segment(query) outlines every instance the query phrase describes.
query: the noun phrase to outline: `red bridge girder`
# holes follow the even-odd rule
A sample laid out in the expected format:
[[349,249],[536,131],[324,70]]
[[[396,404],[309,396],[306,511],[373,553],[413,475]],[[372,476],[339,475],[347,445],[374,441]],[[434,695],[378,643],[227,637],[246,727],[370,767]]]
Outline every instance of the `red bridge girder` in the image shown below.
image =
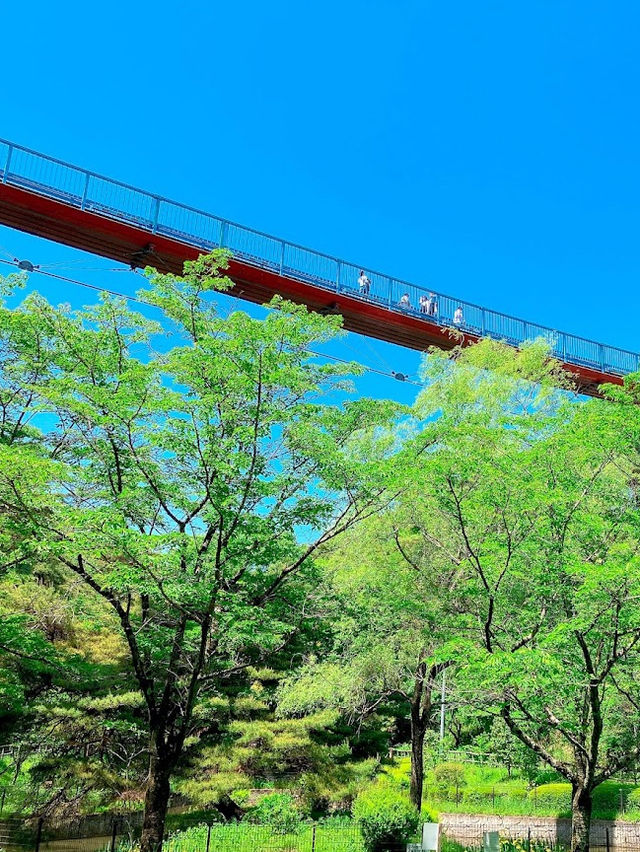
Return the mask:
[[[150,264],[163,272],[182,273],[184,261],[194,259],[201,253],[200,249],[178,240],[137,227],[12,185],[0,184],[0,223],[13,228],[139,268]],[[446,350],[453,348],[457,342],[446,329],[412,315],[389,310],[383,305],[341,292],[337,293],[235,258],[230,261],[229,275],[235,284],[232,294],[255,303],[266,303],[276,294],[319,311],[341,314],[347,330],[422,351],[433,345]],[[573,375],[580,392],[598,396],[600,384],[607,382],[622,385],[622,377],[571,363],[563,363],[564,368]],[[478,335],[464,333],[464,345],[477,342]]]

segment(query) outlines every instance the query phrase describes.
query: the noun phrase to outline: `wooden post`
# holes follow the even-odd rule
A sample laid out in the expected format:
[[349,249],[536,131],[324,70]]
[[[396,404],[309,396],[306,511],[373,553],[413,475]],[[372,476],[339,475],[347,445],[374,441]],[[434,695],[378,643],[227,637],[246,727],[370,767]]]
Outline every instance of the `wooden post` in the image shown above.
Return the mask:
[[311,852],[315,852],[316,848],[316,834],[317,826],[315,822],[312,827],[312,841]]
[[110,848],[110,852],[115,852],[116,845],[117,829],[117,821],[118,820],[114,819],[112,825],[112,830]]
[[210,852],[210,848],[211,834],[212,827],[209,823],[207,830],[206,851],[206,852]]
[[609,829],[608,826],[605,830],[606,848],[606,852],[610,852],[610,842]]

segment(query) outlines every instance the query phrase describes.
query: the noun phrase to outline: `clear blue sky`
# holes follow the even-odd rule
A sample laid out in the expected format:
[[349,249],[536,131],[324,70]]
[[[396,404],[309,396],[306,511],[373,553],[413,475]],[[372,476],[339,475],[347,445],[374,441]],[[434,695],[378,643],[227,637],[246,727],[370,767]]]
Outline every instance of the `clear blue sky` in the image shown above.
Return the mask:
[[[3,8],[2,137],[237,221],[471,301],[621,347],[637,350],[640,210],[639,4],[628,0],[607,4],[590,0],[450,0],[326,1],[321,4],[290,2],[132,2],[47,4],[37,1]],[[0,243],[11,252],[41,263],[77,261],[77,275],[109,287],[134,288],[133,275],[79,271],[92,263],[77,253],[0,228]],[[352,336],[335,353],[416,374],[418,354]],[[361,389],[406,399],[416,391],[391,380],[369,378]],[[86,293],[50,291],[55,300],[87,302]]]

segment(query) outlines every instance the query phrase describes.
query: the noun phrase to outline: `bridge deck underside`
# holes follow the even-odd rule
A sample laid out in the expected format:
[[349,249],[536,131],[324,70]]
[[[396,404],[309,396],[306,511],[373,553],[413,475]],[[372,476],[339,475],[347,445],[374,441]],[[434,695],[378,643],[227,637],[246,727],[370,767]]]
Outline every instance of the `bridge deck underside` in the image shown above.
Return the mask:
[[[181,273],[185,260],[195,259],[202,250],[187,243],[69,205],[14,186],[0,185],[0,223],[16,229],[120,262],[141,267],[151,265],[164,272]],[[234,295],[255,303],[265,303],[277,294],[315,310],[341,314],[348,330],[422,351],[433,345],[449,350],[457,343],[447,330],[425,319],[389,310],[387,305],[374,299],[355,298],[345,293],[333,291],[235,258],[230,263],[229,274],[235,284]],[[622,383],[622,378],[585,366],[565,364],[565,368],[574,375],[579,388],[583,393],[597,395],[599,384],[605,382]],[[477,335],[465,333],[464,344],[470,344],[479,340]]]

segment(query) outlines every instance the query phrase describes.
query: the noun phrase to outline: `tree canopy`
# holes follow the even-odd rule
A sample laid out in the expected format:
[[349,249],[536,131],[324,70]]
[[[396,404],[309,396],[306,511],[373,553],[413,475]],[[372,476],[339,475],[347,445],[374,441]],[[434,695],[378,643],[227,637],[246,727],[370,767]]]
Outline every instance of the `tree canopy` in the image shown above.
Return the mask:
[[[512,753],[514,740],[572,784],[573,850],[586,852],[594,789],[632,763],[638,754],[640,635],[639,405],[635,376],[605,399],[579,400],[543,342],[530,343],[517,351],[493,340],[424,357],[424,389],[411,407],[351,396],[347,378],[358,366],[321,363],[312,350],[340,334],[340,321],[275,299],[259,321],[240,310],[221,316],[211,295],[229,288],[224,252],[187,264],[181,277],[149,271],[136,305],[106,294],[95,305],[74,312],[33,292],[14,308],[0,307],[0,724],[16,731],[27,716],[44,734],[33,776],[58,775],[49,807],[86,801],[102,808],[99,789],[120,800],[144,796],[143,852],[159,850],[171,788],[234,817],[241,808],[229,799],[235,784],[296,774],[309,802],[319,802],[332,782],[352,799],[356,785],[380,771],[380,744],[408,735],[411,747],[410,802],[421,805],[427,732],[435,726],[443,670],[461,713],[476,714],[483,735],[496,751]],[[24,282],[15,278],[2,284],[6,297]]]
[[[361,400],[334,406],[319,400],[345,374],[345,367],[319,365],[306,350],[338,333],[339,322],[278,301],[263,321],[239,312],[220,318],[205,292],[229,286],[218,270],[227,260],[221,254],[188,264],[183,278],[149,273],[149,288],[138,297],[161,311],[162,324],[130,309],[123,299],[104,296],[99,304],[77,313],[54,307],[38,295],[29,296],[17,311],[1,310],[7,446],[12,450],[2,469],[2,482],[12,495],[21,538],[38,545],[38,556],[70,572],[106,604],[125,641],[131,672],[145,702],[151,759],[142,849],[159,848],[172,774],[190,737],[196,708],[229,677],[291,643],[313,613],[312,557],[318,548],[376,509],[384,495],[384,483],[370,473],[371,464],[359,444],[360,436],[392,417],[395,407]],[[34,491],[21,475],[23,454],[46,484],[47,507],[34,506]],[[12,387],[15,375],[23,376],[17,394]],[[167,347],[171,332],[178,340]]]

